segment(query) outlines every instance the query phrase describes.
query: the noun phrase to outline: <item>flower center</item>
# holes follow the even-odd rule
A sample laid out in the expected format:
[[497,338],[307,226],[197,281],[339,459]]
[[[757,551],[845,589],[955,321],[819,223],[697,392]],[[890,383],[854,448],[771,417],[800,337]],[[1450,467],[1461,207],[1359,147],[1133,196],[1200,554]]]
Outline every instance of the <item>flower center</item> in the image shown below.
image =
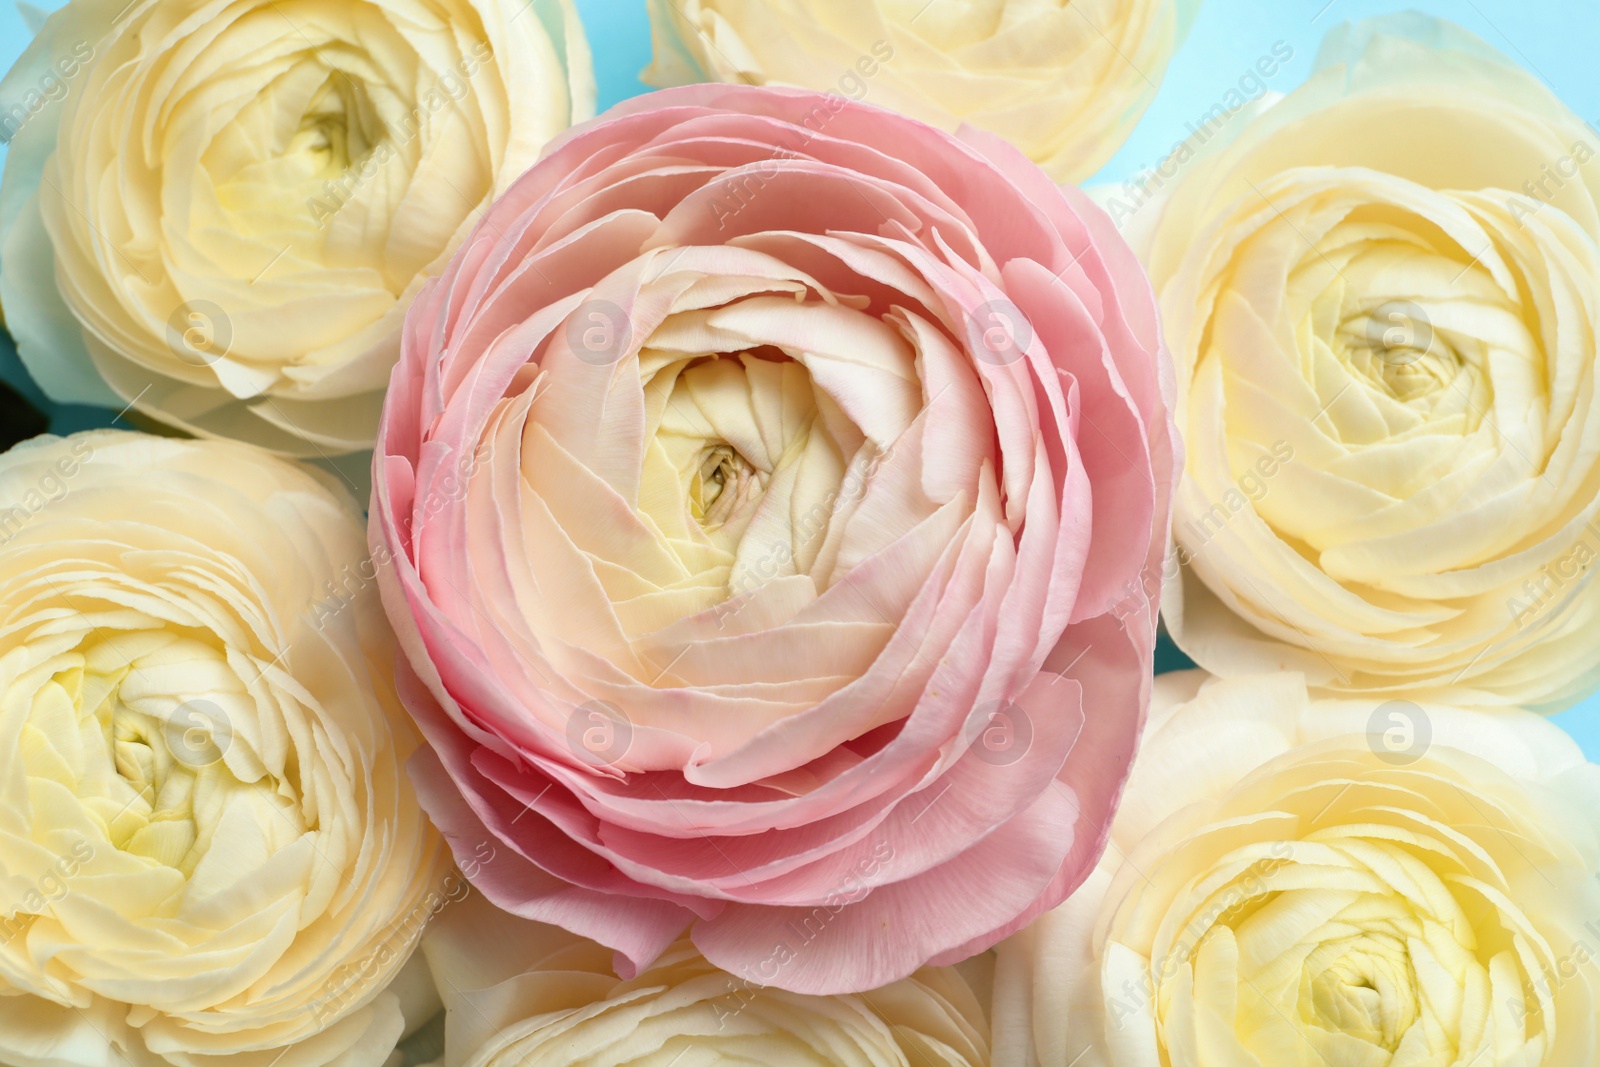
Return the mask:
[[[802,366],[780,354],[772,359],[755,352],[692,357],[662,368],[653,375],[648,390],[660,406],[652,451],[658,459],[647,459],[643,476],[650,491],[644,495],[659,527],[666,531],[690,521],[690,538],[731,556],[739,551],[744,535],[757,515],[781,506],[784,500],[768,499],[774,491],[786,499],[794,491],[794,467],[807,449],[817,408],[810,377]],[[731,564],[731,558],[712,561],[697,549],[685,549],[685,562],[695,570]]]
[[[283,75],[276,91],[260,93],[217,131],[199,158],[213,182],[218,204],[231,215],[229,225],[242,234],[269,237],[274,250],[251,269],[261,272],[278,248],[303,253],[322,244],[325,229],[344,206],[367,190],[383,190],[383,163],[394,157],[378,150],[387,143],[393,149],[390,126],[380,105],[391,102],[382,87],[375,89],[312,55],[293,63]],[[368,267],[377,265],[362,254],[341,265]],[[381,220],[372,216],[365,226],[382,230]]]
[[197,836],[194,808],[196,772],[175,759],[161,737],[161,727],[142,715],[129,711],[118,702],[111,715],[112,755],[116,771],[133,792],[125,817],[116,819],[109,828],[111,842],[117,849],[146,857],[188,873],[197,858],[192,854]]
[[[1469,437],[1493,414],[1501,382],[1496,379],[1509,362],[1491,358],[1522,327],[1519,308],[1501,292],[1486,266],[1425,218],[1377,204],[1356,205],[1302,254],[1288,276],[1286,291],[1303,374],[1320,398],[1319,410],[1346,448],[1381,445],[1407,433]],[[1310,238],[1294,232],[1281,239],[1303,247]],[[1466,315],[1461,307],[1475,300],[1483,311]],[[1515,394],[1523,386],[1507,382]]]
[[1416,975],[1405,943],[1395,934],[1371,931],[1321,944],[1307,961],[1302,980],[1302,1006],[1310,1021],[1329,1031],[1346,1034],[1393,1052],[1420,1015]]
[[703,528],[710,530],[720,527],[736,509],[750,504],[764,491],[768,478],[726,442],[709,443],[702,451],[703,459],[688,490],[692,512]]
[[287,148],[287,154],[304,156],[309,161],[306,170],[318,180],[340,177],[352,166],[361,164],[372,152],[384,134],[384,128],[363,86],[338,70],[332,72],[313,95]]
[[[214,801],[228,785],[239,786],[221,759],[227,736],[226,716],[213,701],[187,701],[153,692],[172,657],[216,659],[214,651],[202,644],[155,634],[129,634],[87,645],[78,691],[81,722],[96,726],[105,746],[104,758],[115,776],[102,787],[118,808],[101,814],[107,821],[107,838],[113,847],[192,875],[203,856],[213,828]],[[92,760],[81,769],[84,778],[100,776]]]
[[[308,824],[295,805],[292,784],[260,769],[253,755],[237,760],[248,745],[234,745],[233,721],[246,698],[222,651],[206,641],[167,632],[137,630],[92,637],[54,661],[47,682],[34,694],[29,718],[30,773],[67,784],[98,824],[111,848],[178,871],[201,896],[229,884],[242,873],[227,863],[206,861],[219,836],[240,857],[266,858],[308,832]],[[225,758],[233,750],[239,767],[254,768],[237,773]]]
[[1454,385],[1460,375],[1473,373],[1459,352],[1434,330],[1425,308],[1406,300],[1391,300],[1370,309],[1349,315],[1339,329],[1346,357],[1352,368],[1372,385],[1405,404],[1419,403]]

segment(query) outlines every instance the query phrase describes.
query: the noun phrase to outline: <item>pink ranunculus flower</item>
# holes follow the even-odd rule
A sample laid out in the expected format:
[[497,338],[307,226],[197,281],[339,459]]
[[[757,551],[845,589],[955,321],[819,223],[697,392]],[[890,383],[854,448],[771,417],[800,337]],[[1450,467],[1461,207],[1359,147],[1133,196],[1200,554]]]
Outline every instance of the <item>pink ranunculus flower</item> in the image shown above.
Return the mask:
[[499,201],[410,313],[378,440],[371,533],[385,602],[406,653],[399,687],[431,744],[411,765],[423,802],[487,897],[510,912],[567,928],[611,946],[626,978],[688,931],[709,961],[752,982],[811,994],[865,990],[982,950],[1059,902],[1093,869],[1133,753],[1151,687],[1155,599],[1175,468],[1169,371],[1148,283],[1108,219],[1076,189],[1059,189],[1019,153],[986,133],[949,134],[839,95],[706,84],[641,97],[561,139]]

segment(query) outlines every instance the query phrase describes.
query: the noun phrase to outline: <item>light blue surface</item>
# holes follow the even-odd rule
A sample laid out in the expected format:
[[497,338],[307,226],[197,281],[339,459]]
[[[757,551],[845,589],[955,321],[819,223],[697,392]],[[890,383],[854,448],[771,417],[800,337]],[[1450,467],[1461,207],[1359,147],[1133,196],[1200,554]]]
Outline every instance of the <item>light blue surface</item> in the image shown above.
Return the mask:
[[[1600,79],[1595,76],[1595,54],[1600,48],[1600,5],[1591,0],[1448,0],[1402,3],[1362,0],[1205,0],[1185,45],[1176,56],[1152,106],[1134,134],[1095,180],[1119,181],[1160,160],[1185,133],[1185,124],[1212,106],[1279,40],[1292,47],[1294,55],[1269,82],[1268,89],[1287,92],[1308,74],[1323,34],[1338,22],[1394,11],[1419,10],[1458,22],[1539,75],[1584,118],[1600,125]],[[577,0],[594,53],[601,109],[647,89],[636,76],[649,61],[651,48],[644,0]],[[1581,742],[1591,759],[1600,760],[1600,699],[1598,695],[1555,719]],[[8,0],[0,2],[0,66],[8,67],[29,39],[24,21]],[[9,351],[0,351],[0,376],[15,382],[19,368]],[[72,418],[58,420],[62,429],[75,428],[84,415],[72,412]],[[38,6],[52,9],[60,3],[48,0]]]

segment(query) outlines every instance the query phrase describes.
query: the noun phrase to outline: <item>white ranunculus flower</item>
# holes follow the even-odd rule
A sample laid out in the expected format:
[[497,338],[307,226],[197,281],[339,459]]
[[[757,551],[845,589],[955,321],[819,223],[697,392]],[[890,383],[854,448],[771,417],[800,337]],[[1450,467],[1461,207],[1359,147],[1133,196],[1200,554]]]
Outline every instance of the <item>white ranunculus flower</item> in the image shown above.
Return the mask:
[[951,131],[964,123],[1004,136],[1059,181],[1080,181],[1097,171],[1123,143],[1147,107],[1200,0],[965,0],[955,3],[920,0],[649,0],[655,43],[655,61],[643,77],[654,84],[671,85],[703,80],[798,86],[869,100]]
[[356,505],[326,477],[244,445],[102,432],[27,442],[0,457],[0,1063],[12,1067],[208,1067],[373,1067],[385,1060],[404,1030],[403,995],[388,991],[439,902],[444,843],[421,814],[402,767],[419,742],[392,689],[393,645],[372,583],[355,579],[366,553]]
[[444,912],[427,936],[423,947],[448,1013],[443,1067],[741,1067],[760,1064],[787,1067],[986,1067],[990,1063],[988,1022],[983,1007],[990,990],[992,958],[988,953],[955,967],[923,968],[910,977],[868,993],[832,996],[793,993],[735,976],[708,963],[686,939],[676,943],[633,980],[623,981],[613,973],[613,951],[560,929],[514,917],[474,894]]
[[1000,947],[995,982],[995,1048],[998,1067],[1575,1067],[1596,1062],[1600,985],[1600,772],[1556,726],[1526,711],[1472,710],[1380,698],[1313,699],[1299,674],[1224,680],[1187,672],[1158,679],[1155,709],[1103,862],[1078,894]]
[[1541,84],[1459,28],[1409,15],[1331,33],[1311,81],[1230,131],[1232,142],[1196,162],[1168,194],[1146,254],[1177,363],[1187,464],[1173,520],[1178,562],[1162,606],[1177,643],[1205,669],[1230,676],[1291,668],[1332,691],[1432,695],[1459,703],[1554,708],[1584,696],[1600,678],[1600,589],[1590,565],[1600,553],[1600,410],[1595,393],[1600,354],[1600,166],[1586,166],[1600,139]]
[[[0,86],[0,99],[22,102],[0,117],[10,148],[0,192],[0,293],[24,363],[54,401],[125,407],[203,436],[231,437],[302,456],[370,448],[406,310],[426,279],[443,264],[490,201],[535,160],[545,141],[593,112],[594,88],[588,48],[570,0],[72,0],[54,13]],[[65,86],[56,100],[35,92],[40,85]]]

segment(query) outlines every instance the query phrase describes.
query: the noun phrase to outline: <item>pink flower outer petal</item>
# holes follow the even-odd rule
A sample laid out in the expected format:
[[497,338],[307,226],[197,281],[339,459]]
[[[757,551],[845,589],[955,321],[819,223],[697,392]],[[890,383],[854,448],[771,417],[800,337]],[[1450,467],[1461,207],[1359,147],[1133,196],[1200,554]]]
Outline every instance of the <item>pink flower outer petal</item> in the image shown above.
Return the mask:
[[[566,135],[496,203],[441,277],[427,286],[409,316],[376,454],[372,537],[384,599],[406,654],[401,691],[434,747],[412,766],[423,801],[486,896],[505,909],[592,937],[613,948],[625,974],[644,966],[687,926],[709,959],[751,979],[803,992],[860,991],[984,949],[1064,899],[1098,859],[1149,700],[1156,597],[1178,446],[1170,415],[1173,385],[1147,281],[1107,218],[1074,189],[1059,190],[1011,147],[972,130],[953,137],[875,108],[798,91],[714,85],[652,93]],[[960,626],[941,596],[913,598],[902,632],[944,642],[938,670],[916,684],[909,712],[863,755],[839,764],[818,708],[777,721],[709,761],[703,744],[646,731],[645,744],[678,773],[599,771],[577,760],[549,724],[585,693],[580,679],[550,678],[552,647],[518,618],[513,594],[501,581],[521,518],[498,502],[517,489],[509,462],[476,455],[487,420],[515,416],[501,399],[525,389],[530,362],[583,378],[562,333],[566,320],[600,281],[645,325],[665,312],[633,301],[652,255],[684,241],[800,253],[834,273],[856,271],[869,289],[898,284],[923,324],[964,346],[964,318],[991,300],[1011,301],[1034,328],[1020,361],[970,364],[991,409],[1005,498],[996,502],[1014,552],[964,526],[958,543],[990,554],[980,569],[953,554],[924,581],[969,583]],[[988,766],[970,746],[990,700],[1030,707],[1033,743],[1014,766]],[[710,224],[708,175],[791,186],[749,205],[726,235]],[[788,779],[800,750],[825,776],[787,797],[750,792],[757,781]],[[627,497],[638,474],[614,452],[579,457]],[[828,117],[772,175],[761,169],[805,115]],[[917,669],[916,646],[902,644],[900,678]]]

